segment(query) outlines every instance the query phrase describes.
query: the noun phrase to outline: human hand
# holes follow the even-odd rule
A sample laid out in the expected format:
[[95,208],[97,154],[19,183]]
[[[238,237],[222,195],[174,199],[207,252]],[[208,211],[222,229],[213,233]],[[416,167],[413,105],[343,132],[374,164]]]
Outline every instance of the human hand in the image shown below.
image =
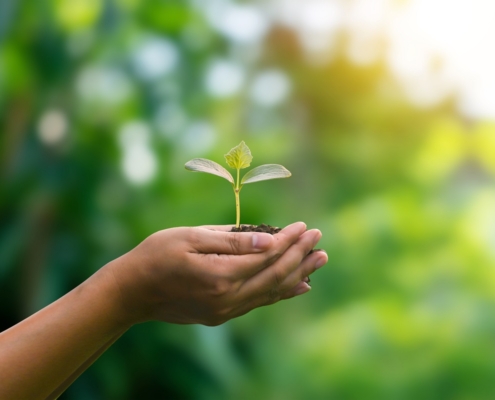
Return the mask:
[[310,288],[306,281],[308,276],[329,260],[325,252],[308,254],[321,238],[321,232],[317,230],[306,231],[305,223],[294,223],[275,235],[255,232],[241,233],[227,232],[228,226],[184,228],[174,228],[160,231],[150,236],[134,249],[107,266],[112,272],[119,287],[125,311],[132,323],[154,320],[185,324],[198,323],[213,326],[244,314],[255,308],[306,293]]

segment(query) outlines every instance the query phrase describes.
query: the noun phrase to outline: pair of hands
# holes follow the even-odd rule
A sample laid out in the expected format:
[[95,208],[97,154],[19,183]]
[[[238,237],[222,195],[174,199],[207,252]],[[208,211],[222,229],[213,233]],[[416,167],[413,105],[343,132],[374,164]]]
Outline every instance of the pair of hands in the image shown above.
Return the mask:
[[128,253],[108,264],[72,291],[28,318],[0,334],[0,399],[55,399],[133,324],[150,320],[157,320],[175,323],[198,323],[213,326],[246,313],[255,308],[306,293],[310,288],[307,284],[307,277],[329,259],[323,251],[308,254],[322,236],[318,230],[306,230],[305,224],[296,222],[273,236],[265,233],[231,233],[229,227],[173,228],[153,234]]
[[307,284],[307,277],[329,259],[323,251],[308,254],[322,236],[318,230],[306,230],[305,224],[296,222],[273,236],[265,233],[232,233],[228,227],[173,228],[155,233],[125,255],[111,262],[66,295],[0,334],[0,399],[55,399],[133,324],[150,320],[157,320],[175,323],[198,323],[213,326],[246,313],[255,308],[306,293],[310,288]]
[[191,228],[174,228],[156,232],[127,254],[107,265],[119,288],[123,312],[130,324],[153,320],[183,324],[198,323],[210,326],[219,325],[233,318],[244,314],[255,308],[303,294],[311,289],[307,282],[309,275],[328,261],[327,253],[320,251],[307,255],[316,245],[322,236],[319,230],[306,230],[305,223],[299,222],[287,227],[273,236],[265,233],[233,233],[230,226],[210,226]]

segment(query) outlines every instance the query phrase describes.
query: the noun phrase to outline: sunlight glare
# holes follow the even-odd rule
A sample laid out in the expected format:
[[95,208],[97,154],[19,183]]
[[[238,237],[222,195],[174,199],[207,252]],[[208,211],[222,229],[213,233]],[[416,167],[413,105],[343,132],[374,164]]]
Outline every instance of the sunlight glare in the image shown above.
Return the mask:
[[[423,0],[413,0],[394,11],[389,25],[388,36],[391,43],[387,59],[392,72],[402,81],[411,100],[420,105],[430,106],[441,101],[449,95],[457,95],[459,108],[464,115],[474,118],[495,118],[495,102],[492,95],[495,84],[495,56],[492,50],[495,43],[495,4],[488,0],[437,0],[433,1]],[[421,96],[416,96],[406,87],[420,87],[429,88],[430,93],[422,101]]]
[[272,0],[272,10],[278,9],[278,13],[271,12],[278,23],[292,28],[299,36],[303,49],[310,53],[319,52],[325,62],[329,62],[338,36],[342,34],[348,38],[346,52],[350,60],[358,64],[366,65],[384,58],[391,75],[397,79],[410,101],[418,106],[431,107],[451,96],[456,99],[459,111],[465,116],[476,119],[495,119],[495,102],[493,98],[495,79],[495,2],[491,0],[412,0],[398,2],[394,0],[313,0],[301,2],[293,0]]

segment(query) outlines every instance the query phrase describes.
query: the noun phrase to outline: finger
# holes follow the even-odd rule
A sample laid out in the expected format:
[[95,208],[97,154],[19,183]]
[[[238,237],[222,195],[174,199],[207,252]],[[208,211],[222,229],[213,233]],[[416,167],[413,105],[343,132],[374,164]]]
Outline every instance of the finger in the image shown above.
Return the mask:
[[210,230],[202,228],[191,228],[189,234],[189,242],[193,252],[205,254],[242,255],[257,253],[264,251],[274,242],[273,236],[267,233],[252,232],[245,232],[241,233]]
[[280,300],[286,300],[306,293],[310,291],[311,287],[308,283],[304,282],[299,282],[295,287],[287,291],[281,295]]
[[245,306],[244,313],[251,309],[276,303],[281,300],[289,299],[306,293],[311,290],[310,280],[309,275],[328,261],[328,257],[323,250],[319,250],[320,255],[315,253],[305,258],[298,269],[290,275],[288,281],[292,282],[292,276],[304,276],[301,280],[297,281],[294,286],[292,283],[287,283],[287,286],[291,285],[291,289],[284,291],[281,289],[278,296],[264,296],[254,299]]
[[[237,311],[237,315],[242,315],[256,308],[273,304],[281,300],[285,300],[305,294],[311,290],[309,275],[317,269],[324,265],[328,260],[327,254],[322,250],[318,250],[317,252],[305,257],[296,271],[295,271],[287,278],[285,286],[289,286],[291,288],[285,291],[281,289],[268,294],[263,295],[253,298],[249,301],[243,303]],[[297,281],[295,284],[289,283],[293,281],[293,276],[303,276],[301,280]]]
[[[299,222],[288,226],[278,233],[273,236],[273,241],[266,251],[246,255],[239,257],[229,257],[226,261],[232,264],[233,273],[235,278],[245,281],[253,277],[262,270],[275,263],[293,244],[297,242],[306,229],[306,224]],[[244,236],[247,233],[239,233]]]
[[282,294],[282,295],[276,298],[272,298],[268,302],[266,297],[264,296],[253,299],[247,303],[243,303],[235,313],[236,316],[240,316],[245,314],[254,309],[257,308],[273,304],[281,300],[284,300],[307,293],[311,290],[311,286],[305,282],[299,282],[296,286]]
[[298,284],[298,282],[303,281],[318,269],[320,268],[328,262],[328,256],[325,252],[320,250],[304,258],[301,263],[285,280],[280,286],[280,292],[283,293]]
[[269,304],[271,299],[275,299],[288,289],[286,279],[295,271],[312,248],[317,244],[321,237],[321,232],[318,230],[310,230],[301,235],[298,239],[296,243],[291,246],[274,264],[260,272],[242,285],[241,290],[244,290],[247,297],[251,297],[268,296],[269,300],[266,302]]

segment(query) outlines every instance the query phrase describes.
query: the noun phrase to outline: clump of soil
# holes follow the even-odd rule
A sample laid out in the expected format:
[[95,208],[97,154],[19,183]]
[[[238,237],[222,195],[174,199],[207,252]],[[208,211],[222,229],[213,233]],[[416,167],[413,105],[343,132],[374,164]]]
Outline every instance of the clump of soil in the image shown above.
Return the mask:
[[261,225],[241,225],[238,229],[234,226],[231,230],[231,232],[262,232],[272,234],[272,235],[277,233],[281,231],[281,228],[275,227],[269,225],[263,224],[259,224]]

